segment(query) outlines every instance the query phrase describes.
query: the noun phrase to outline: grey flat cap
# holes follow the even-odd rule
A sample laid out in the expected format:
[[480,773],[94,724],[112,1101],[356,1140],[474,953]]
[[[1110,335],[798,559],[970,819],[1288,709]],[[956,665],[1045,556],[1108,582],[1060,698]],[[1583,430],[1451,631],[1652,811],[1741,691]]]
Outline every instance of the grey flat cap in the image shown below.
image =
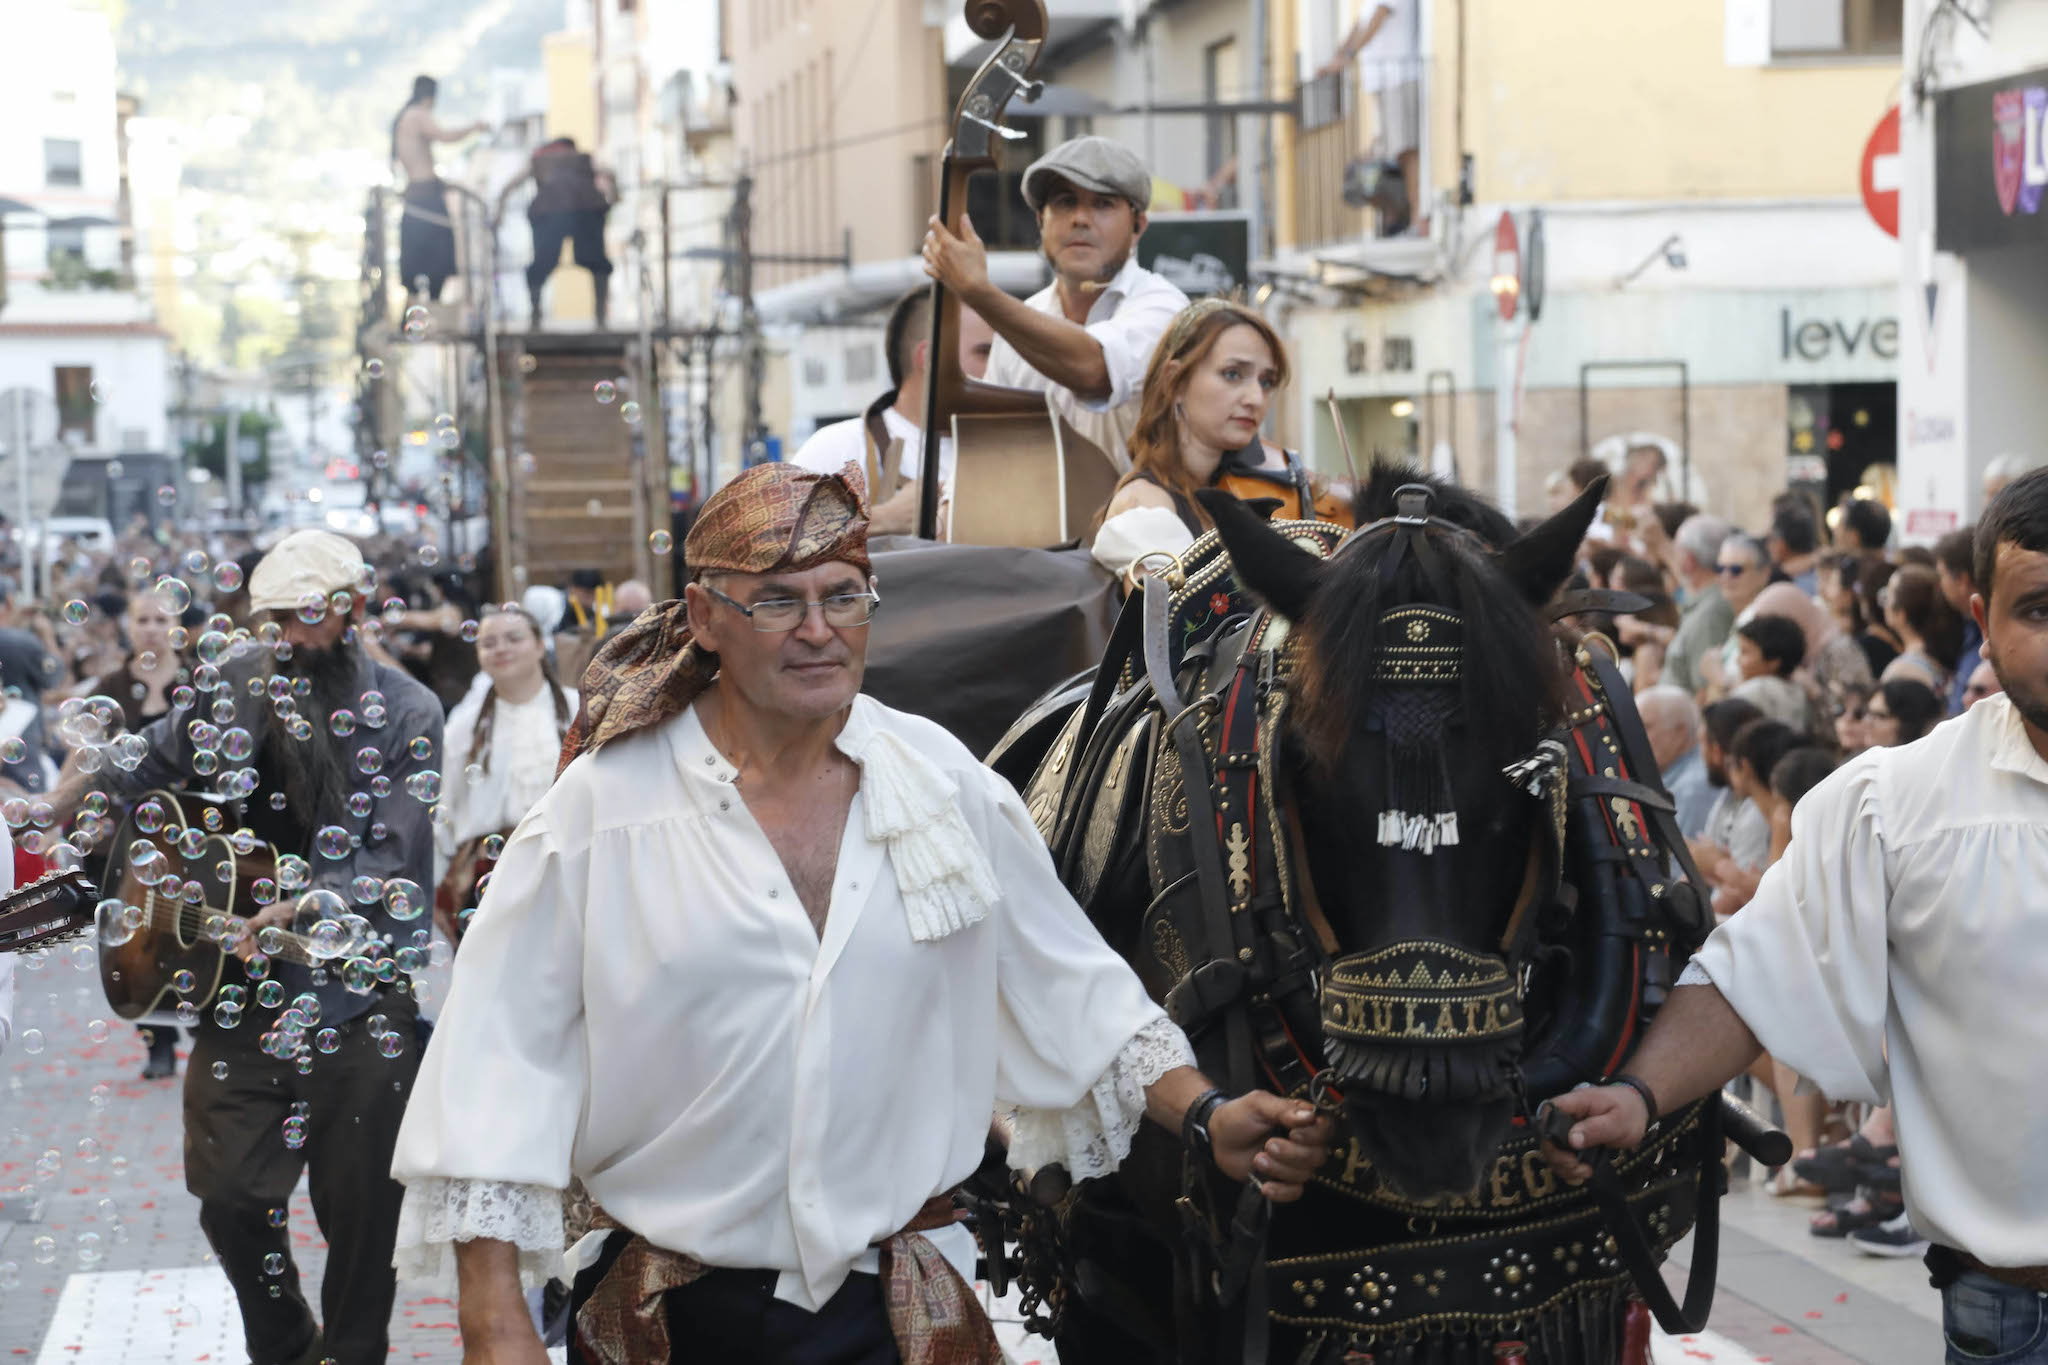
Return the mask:
[[1103,137],[1091,135],[1071,139],[1051,150],[1028,167],[1022,179],[1022,192],[1028,206],[1038,212],[1047,198],[1049,178],[1057,177],[1084,189],[1128,199],[1141,213],[1149,207],[1152,194],[1152,177],[1138,156],[1126,146]]

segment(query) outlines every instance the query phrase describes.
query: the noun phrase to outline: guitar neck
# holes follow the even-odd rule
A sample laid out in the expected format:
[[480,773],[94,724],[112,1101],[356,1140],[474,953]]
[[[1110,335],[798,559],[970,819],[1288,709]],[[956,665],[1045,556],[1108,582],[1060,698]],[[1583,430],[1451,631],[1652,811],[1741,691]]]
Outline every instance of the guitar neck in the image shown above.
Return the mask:
[[[198,935],[208,914],[227,914],[215,907],[165,899],[160,901],[153,893],[145,910],[145,920],[152,928],[176,931],[182,939]],[[313,954],[309,940],[305,936],[280,929],[276,932],[283,937],[275,951],[266,951],[265,955],[310,968],[321,965],[323,960]],[[225,944],[214,944],[215,948],[224,956],[230,951]]]

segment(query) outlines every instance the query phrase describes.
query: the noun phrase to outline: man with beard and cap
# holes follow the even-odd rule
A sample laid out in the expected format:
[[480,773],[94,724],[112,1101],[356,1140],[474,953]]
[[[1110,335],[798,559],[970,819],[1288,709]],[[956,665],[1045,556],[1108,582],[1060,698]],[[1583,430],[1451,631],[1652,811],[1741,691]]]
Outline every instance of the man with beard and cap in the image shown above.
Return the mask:
[[1189,301],[1180,288],[1135,261],[1135,244],[1145,229],[1152,191],[1151,175],[1134,151],[1106,138],[1088,135],[1063,143],[1026,168],[1020,190],[1042,233],[1040,248],[1055,277],[1052,284],[1021,302],[990,282],[985,247],[966,218],[957,237],[935,216],[922,246],[925,274],[953,289],[996,333],[984,378],[990,384],[1044,391],[1052,408],[1123,470],[1131,466],[1126,444],[1135,427],[1147,368],[1160,337]]
[[[147,727],[148,752],[136,769],[69,774],[52,801],[66,817],[93,787],[122,802],[154,788],[218,787],[241,796],[229,821],[310,866],[302,886],[280,867],[275,903],[249,908],[218,998],[241,1009],[203,1002],[183,1094],[185,1183],[200,1202],[200,1224],[237,1294],[251,1361],[382,1365],[396,1284],[390,1264],[402,1190],[388,1177],[390,1156],[418,1062],[417,1009],[398,958],[426,950],[433,865],[432,808],[441,761],[442,712],[432,693],[401,670],[370,660],[354,633],[363,616],[368,574],[356,545],[332,532],[308,529],[287,537],[260,560],[248,579],[251,610],[281,630],[278,658],[259,646],[220,665],[218,684]],[[317,1320],[300,1287],[285,1210],[302,1173],[308,1173],[314,1215],[329,1246]],[[265,929],[349,937],[343,956],[315,969],[259,950]]]
[[[1272,1200],[1291,1200],[1327,1154],[1333,1131],[1304,1104],[1259,1091],[1226,1101],[1194,1067],[1187,1042],[1068,896],[1019,797],[940,727],[860,696],[869,621],[879,602],[867,552],[868,519],[857,466],[822,475],[775,462],[749,470],[707,502],[685,545],[694,581],[612,637],[592,664],[556,784],[514,831],[483,898],[402,1129],[392,1172],[407,1184],[397,1261],[405,1277],[458,1286],[467,1360],[543,1365],[521,1286],[562,1266],[574,1280],[571,1360],[613,1365],[715,1360],[724,1365],[882,1365],[900,1360],[995,1365],[1002,1357],[970,1287],[975,1250],[947,1195],[980,1164],[993,1112],[1010,1111],[1009,1161],[1023,1170],[1058,1161],[1077,1179],[1114,1169],[1146,1117],[1187,1135],[1233,1179],[1256,1178]],[[579,1180],[596,1207],[565,1224],[565,1193]]]
[[1977,529],[1971,610],[1984,635],[1983,653],[2005,688],[1911,745],[1867,750],[1808,792],[1793,812],[1791,843],[1742,912],[1726,920],[1691,960],[1617,1084],[1568,1093],[1554,1103],[1575,1120],[1567,1150],[1549,1148],[1553,1164],[1572,1180],[1586,1177],[1583,1148],[1636,1146],[1652,1121],[1716,1090],[1766,1050],[1834,1100],[1893,1105],[1906,1211],[1881,1245],[1932,1241],[1926,1260],[1943,1295],[1948,1358],[2048,1362],[2041,1325],[2048,1280],[2048,1089],[2041,1086],[2041,1039],[2048,1034],[2048,937],[2041,930],[2048,889],[2048,470],[2015,479],[1988,508]]

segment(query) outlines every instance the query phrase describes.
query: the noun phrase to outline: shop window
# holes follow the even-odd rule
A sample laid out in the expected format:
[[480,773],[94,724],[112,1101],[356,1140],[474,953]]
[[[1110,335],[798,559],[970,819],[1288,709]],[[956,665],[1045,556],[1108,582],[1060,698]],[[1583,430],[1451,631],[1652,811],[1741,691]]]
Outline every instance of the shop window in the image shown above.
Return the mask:
[[46,138],[44,142],[46,187],[76,187],[82,185],[82,144],[79,140]]
[[1770,0],[1771,51],[1774,57],[1897,55],[1901,50],[1904,0]]

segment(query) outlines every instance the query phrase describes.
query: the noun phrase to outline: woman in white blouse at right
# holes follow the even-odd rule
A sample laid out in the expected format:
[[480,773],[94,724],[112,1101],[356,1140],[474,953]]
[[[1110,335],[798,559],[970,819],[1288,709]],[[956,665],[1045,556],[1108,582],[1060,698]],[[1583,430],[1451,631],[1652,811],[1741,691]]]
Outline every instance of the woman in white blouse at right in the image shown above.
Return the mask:
[[554,778],[562,739],[577,709],[577,694],[558,683],[546,653],[546,638],[535,618],[521,607],[508,606],[483,618],[475,641],[479,660],[490,685],[465,697],[451,712],[445,726],[442,805],[445,818],[436,825],[438,885],[435,912],[450,942],[458,942],[476,900],[476,884],[495,861],[504,839],[547,790]]

